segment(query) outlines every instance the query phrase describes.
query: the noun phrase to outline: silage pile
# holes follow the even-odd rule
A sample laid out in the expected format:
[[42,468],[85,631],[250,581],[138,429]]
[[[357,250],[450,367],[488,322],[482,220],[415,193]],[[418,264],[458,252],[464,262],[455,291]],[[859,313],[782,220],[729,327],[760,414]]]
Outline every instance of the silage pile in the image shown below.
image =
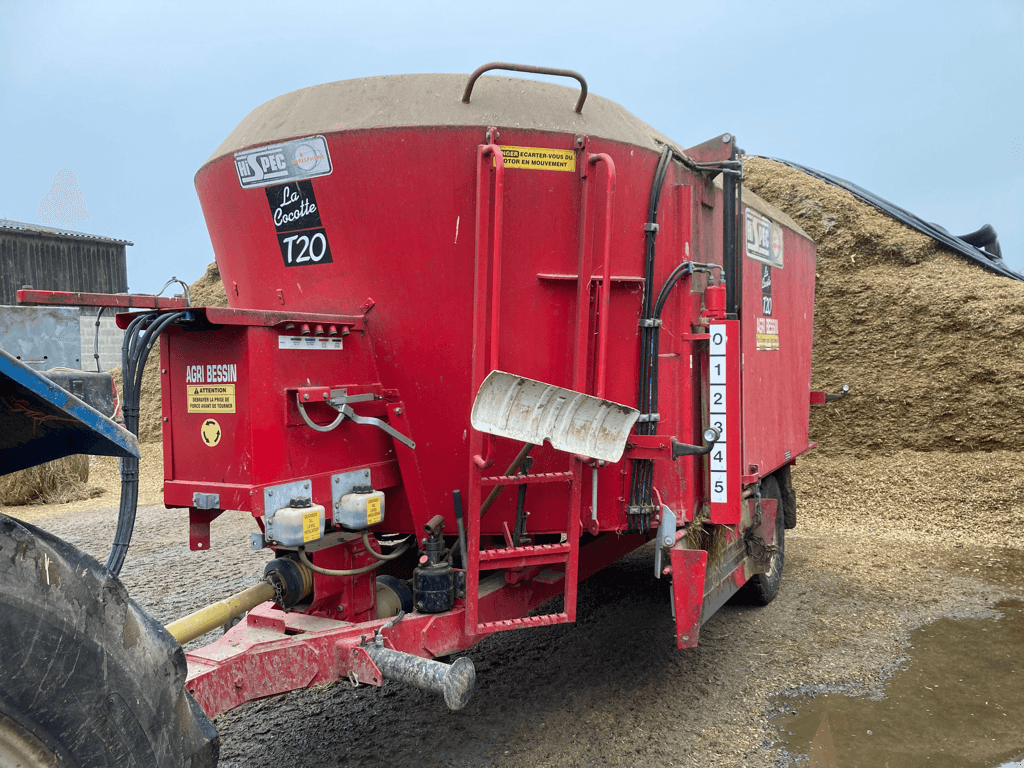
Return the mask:
[[821,447],[800,462],[798,489],[803,491],[802,508],[831,530],[866,530],[877,526],[913,535],[928,534],[951,541],[1024,546],[1018,539],[1024,529],[1024,481],[1019,468],[1024,453],[1024,284],[987,271],[963,259],[842,190],[789,167],[762,158],[748,157],[745,163],[745,185],[792,217],[818,244],[812,387],[832,391],[849,382],[852,394],[844,401],[812,408],[811,435]]
[[214,262],[209,264],[204,275],[199,279],[190,285],[190,300],[192,305],[199,307],[205,306],[224,307],[228,306],[226,295],[217,264]]

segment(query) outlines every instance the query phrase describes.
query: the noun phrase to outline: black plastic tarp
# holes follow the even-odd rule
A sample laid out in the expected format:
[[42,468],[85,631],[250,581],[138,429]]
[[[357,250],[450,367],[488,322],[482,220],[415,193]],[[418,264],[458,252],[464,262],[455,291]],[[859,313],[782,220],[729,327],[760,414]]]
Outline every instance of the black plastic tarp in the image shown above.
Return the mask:
[[910,227],[930,237],[954,250],[970,260],[989,270],[1012,279],[1024,281],[1024,275],[1009,268],[1002,259],[970,244],[961,238],[951,234],[941,226],[923,220],[912,213],[842,178],[792,162],[776,158],[767,158],[794,168],[811,176],[846,190],[860,199]]

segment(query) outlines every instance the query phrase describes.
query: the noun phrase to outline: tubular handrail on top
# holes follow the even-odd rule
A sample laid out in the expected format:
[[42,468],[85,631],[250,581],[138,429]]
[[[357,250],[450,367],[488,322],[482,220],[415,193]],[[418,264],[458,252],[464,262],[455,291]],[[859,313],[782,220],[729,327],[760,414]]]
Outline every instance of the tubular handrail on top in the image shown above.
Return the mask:
[[463,104],[469,104],[472,91],[476,80],[485,72],[496,69],[511,71],[567,77],[575,79],[580,83],[581,91],[575,109],[576,114],[581,114],[588,92],[588,86],[583,76],[577,72],[571,70],[515,64],[506,62],[494,62],[481,66],[470,75],[462,99]]

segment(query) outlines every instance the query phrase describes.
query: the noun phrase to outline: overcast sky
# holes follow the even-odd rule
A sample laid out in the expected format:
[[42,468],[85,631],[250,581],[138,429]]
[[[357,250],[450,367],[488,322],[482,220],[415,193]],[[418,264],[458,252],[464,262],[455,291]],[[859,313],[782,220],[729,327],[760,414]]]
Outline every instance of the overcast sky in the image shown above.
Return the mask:
[[467,73],[486,62],[499,60],[574,69],[586,75],[591,91],[619,103],[685,147],[729,131],[749,153],[780,157],[837,174],[959,235],[989,222],[997,228],[1007,264],[1024,270],[1024,0],[847,1],[757,0],[750,2],[518,2],[499,6],[462,2],[259,3],[175,2],[31,2],[0,0],[0,136],[5,155],[0,184],[0,217],[38,224],[41,204],[62,168],[74,172],[90,217],[67,228],[134,241],[127,254],[131,290],[155,292],[171,274],[191,282],[214,257],[193,185],[193,175],[227,134],[254,107],[285,92],[329,81],[387,74],[429,72]]

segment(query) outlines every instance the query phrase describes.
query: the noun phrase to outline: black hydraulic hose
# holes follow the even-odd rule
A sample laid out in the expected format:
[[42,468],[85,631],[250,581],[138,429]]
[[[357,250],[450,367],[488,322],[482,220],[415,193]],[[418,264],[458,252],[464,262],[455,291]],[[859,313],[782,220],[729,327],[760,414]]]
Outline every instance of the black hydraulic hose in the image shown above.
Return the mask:
[[[666,144],[659,158],[649,197],[648,218],[645,230],[645,274],[640,335],[641,351],[638,388],[638,409],[648,418],[637,426],[637,434],[655,434],[654,410],[651,406],[654,393],[652,382],[653,367],[655,363],[653,342],[654,336],[650,321],[652,308],[658,209],[664,183],[673,153],[672,148]],[[631,507],[648,507],[650,500],[650,488],[653,472],[653,463],[647,460],[634,460],[630,502]],[[645,520],[636,520],[630,515],[628,530],[645,529]]]
[[[120,460],[122,484],[117,525],[113,544],[106,565],[111,572],[117,575],[121,570],[133,527],[138,495],[138,460],[134,457],[125,457]],[[141,315],[133,319],[126,331],[122,347],[122,409],[126,429],[137,437],[138,429],[139,401],[134,384],[134,368],[139,330],[148,322],[157,316],[152,313]]]
[[129,396],[134,390],[133,362],[137,337],[140,326],[153,319],[156,314],[146,314],[133,319],[125,333],[125,337],[122,346],[122,396],[123,404],[122,409],[125,420],[125,428],[137,437],[138,429],[138,404],[132,405]]
[[[641,336],[641,358],[640,362],[638,406],[642,414],[654,414],[650,407],[652,360],[652,329],[647,321],[651,320],[651,309],[656,249],[657,221],[660,197],[672,154],[671,148],[666,145],[659,159],[649,200],[649,209],[645,235],[645,279],[643,297]],[[644,421],[638,429],[638,434],[655,434],[654,421]]]
[[[134,457],[123,457],[120,461],[122,484],[117,525],[114,540],[105,566],[115,575],[120,574],[134,522],[138,489],[138,460]],[[126,429],[137,437],[139,404],[138,399],[134,397],[133,362],[138,330],[156,315],[149,314],[134,318],[126,331],[122,347],[122,409]]]
[[144,345],[138,352],[139,360],[135,374],[134,386],[136,395],[140,394],[145,365],[151,351],[159,337],[166,327],[188,313],[184,311],[161,316],[147,329]]
[[[657,165],[649,199],[648,219],[645,231],[645,278],[642,308],[642,318],[646,320],[650,318],[653,289],[654,269],[656,250],[657,222],[660,198],[672,153],[671,148],[666,145],[660,157]],[[643,327],[641,336],[650,329]]]
[[[161,316],[151,313],[133,319],[126,332],[122,348],[122,386],[123,410],[126,429],[137,437],[139,429],[139,414],[142,378],[148,357],[159,336],[167,326],[185,316],[188,311],[180,311]],[[120,573],[133,533],[138,501],[138,460],[134,457],[121,458],[122,489],[115,537],[106,564],[107,569],[116,576]],[[141,339],[143,332],[146,338]]]
[[672,148],[666,144],[659,158],[649,198],[648,215],[648,227],[646,231],[645,265],[647,281],[644,288],[643,312],[645,317],[649,315],[653,285],[653,275],[657,218],[661,193],[672,153]]
[[734,242],[736,273],[734,280],[736,288],[736,307],[737,319],[742,311],[742,267],[745,245],[743,238],[743,230],[744,218],[742,202],[743,196],[743,166],[740,158],[741,150],[734,146],[733,151],[733,160],[740,163],[739,172],[736,176],[735,203]]
[[660,318],[669,294],[679,279],[685,275],[693,273],[695,265],[690,260],[679,264],[668,277],[662,287],[655,305],[653,316],[656,318]]
[[[694,265],[690,262],[684,262],[676,267],[665,282],[653,307],[652,304],[658,205],[670,161],[674,158],[692,167],[692,161],[666,145],[659,160],[650,194],[648,220],[646,231],[645,276],[642,317],[640,333],[641,344],[638,407],[645,419],[637,424],[637,434],[652,435],[657,433],[659,333],[660,317],[669,293],[683,275],[692,273]],[[728,168],[718,167],[731,183],[725,185],[727,189],[732,188],[731,213],[725,216],[726,242],[732,241],[733,262],[738,258],[740,182],[742,171],[734,169],[736,153],[735,147]],[[646,508],[652,506],[653,462],[646,460],[634,460],[630,500],[630,507]],[[641,514],[636,521],[630,516],[629,532],[633,532],[635,527],[642,531],[646,530],[649,518]]]

